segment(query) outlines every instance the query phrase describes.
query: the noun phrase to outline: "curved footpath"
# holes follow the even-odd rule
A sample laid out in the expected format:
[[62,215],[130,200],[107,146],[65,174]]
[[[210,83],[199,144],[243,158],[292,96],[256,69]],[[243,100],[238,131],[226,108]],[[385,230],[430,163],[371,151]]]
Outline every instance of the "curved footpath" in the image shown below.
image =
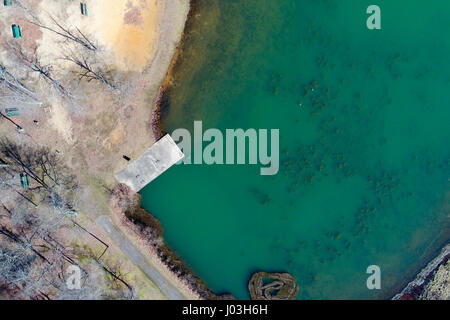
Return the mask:
[[140,252],[122,233],[114,224],[110,217],[104,215],[97,218],[96,222],[107,234],[129,259],[149,278],[154,282],[168,299],[175,300],[183,300],[187,299],[180,291],[167,280],[163,274],[162,274],[150,263],[145,258]]

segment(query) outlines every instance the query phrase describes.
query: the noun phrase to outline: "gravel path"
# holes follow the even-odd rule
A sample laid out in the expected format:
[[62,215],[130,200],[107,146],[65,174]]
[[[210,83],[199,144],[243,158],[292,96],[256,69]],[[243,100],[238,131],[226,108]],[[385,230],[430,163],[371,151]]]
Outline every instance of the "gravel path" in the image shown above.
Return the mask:
[[171,300],[184,300],[187,298],[159,272],[155,267],[150,264],[133,244],[127,239],[123,235],[114,225],[110,217],[106,216],[100,216],[96,221],[97,223],[120,248],[128,258],[144,272],[159,288],[166,297]]

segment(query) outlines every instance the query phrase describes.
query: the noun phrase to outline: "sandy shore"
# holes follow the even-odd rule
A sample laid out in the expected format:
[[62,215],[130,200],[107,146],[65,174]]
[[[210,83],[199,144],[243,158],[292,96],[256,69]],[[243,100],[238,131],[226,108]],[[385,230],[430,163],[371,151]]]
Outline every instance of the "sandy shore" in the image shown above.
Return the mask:
[[[146,86],[146,100],[152,108],[152,136],[148,141],[152,141],[139,146],[143,148],[147,147],[159,138],[156,134],[159,130],[159,123],[154,121],[158,114],[158,102],[163,89],[162,85],[166,76],[182,35],[189,10],[189,2],[176,0],[160,1],[132,1],[120,0],[117,6],[109,8],[105,1],[100,1],[97,5],[103,16],[102,22],[108,19],[109,23],[102,36],[104,41],[114,51],[117,64],[123,69],[141,72]],[[187,299],[200,299],[199,295],[187,285],[185,281],[174,274],[160,258],[155,250],[145,243],[131,223],[113,213],[112,220],[117,228],[121,230],[127,239],[137,248],[149,265],[179,291],[179,295]],[[110,21],[122,21],[122,25]]]
[[[162,135],[162,129],[160,125],[160,114],[159,109],[160,100],[167,84],[167,79],[171,77],[171,71],[177,59],[180,46],[186,21],[192,13],[190,10],[189,2],[185,1],[186,8],[182,10],[178,7],[179,1],[168,1],[163,10],[164,19],[159,29],[159,38],[154,40],[158,43],[156,51],[145,67],[143,71],[144,76],[151,80],[149,88],[150,101],[152,101],[152,116],[151,120],[152,138],[157,141]],[[162,275],[187,299],[201,299],[207,295],[210,299],[214,296],[195,275],[190,272],[178,258],[175,258],[183,269],[184,277],[172,271],[170,265],[162,260],[162,257],[177,257],[163,243],[156,245],[151,245],[146,235],[143,234],[138,225],[126,218],[124,213],[113,206],[111,206],[114,212],[112,216],[112,221],[125,232],[127,238],[138,249],[141,254],[149,260],[150,264],[156,271]],[[181,12],[183,15],[183,23],[182,28],[175,27],[171,21],[179,20]],[[166,39],[175,39],[175,41],[169,41]]]

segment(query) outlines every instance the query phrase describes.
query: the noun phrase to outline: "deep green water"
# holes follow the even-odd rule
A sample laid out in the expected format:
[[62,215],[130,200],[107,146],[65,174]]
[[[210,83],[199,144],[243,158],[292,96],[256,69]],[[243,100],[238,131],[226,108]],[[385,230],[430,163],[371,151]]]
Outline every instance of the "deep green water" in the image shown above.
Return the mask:
[[[203,128],[280,128],[280,172],[275,176],[259,176],[259,165],[183,165],[173,167],[143,190],[143,206],[162,222],[167,242],[211,289],[218,293],[230,292],[239,298],[248,298],[247,283],[252,273],[259,270],[289,272],[295,276],[300,286],[299,299],[361,299],[388,298],[410,280],[449,238],[450,179],[450,2],[443,0],[297,0],[199,0],[187,34],[183,52],[175,73],[176,80],[165,97],[164,129],[168,132],[181,127],[192,128],[194,120],[203,120]],[[371,31],[366,28],[366,7],[377,3],[382,9],[382,31]],[[382,290],[366,289],[366,267],[373,264],[380,265],[382,274]]]

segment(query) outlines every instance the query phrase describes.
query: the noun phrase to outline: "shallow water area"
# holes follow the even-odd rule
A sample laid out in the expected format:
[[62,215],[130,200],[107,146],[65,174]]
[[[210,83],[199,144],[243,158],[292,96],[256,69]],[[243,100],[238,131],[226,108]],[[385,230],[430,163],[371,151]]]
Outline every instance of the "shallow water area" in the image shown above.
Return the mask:
[[[260,176],[259,165],[179,165],[173,167],[141,191],[143,206],[161,221],[167,243],[215,293],[229,292],[241,299],[248,298],[247,283],[252,273],[261,270],[270,272],[285,271],[295,276],[300,287],[298,299],[366,299],[389,298],[406,284],[449,238],[450,186],[450,106],[450,28],[446,12],[450,5],[443,1],[378,1],[382,14],[382,30],[368,30],[366,25],[368,1],[341,0],[299,1],[241,0],[237,1],[199,0],[190,21],[179,60],[163,101],[163,129],[169,133],[178,128],[192,129],[194,120],[202,120],[204,128],[257,128],[278,128],[280,132],[280,170],[276,176]],[[366,269],[370,265],[381,266],[382,290],[368,290]]]

